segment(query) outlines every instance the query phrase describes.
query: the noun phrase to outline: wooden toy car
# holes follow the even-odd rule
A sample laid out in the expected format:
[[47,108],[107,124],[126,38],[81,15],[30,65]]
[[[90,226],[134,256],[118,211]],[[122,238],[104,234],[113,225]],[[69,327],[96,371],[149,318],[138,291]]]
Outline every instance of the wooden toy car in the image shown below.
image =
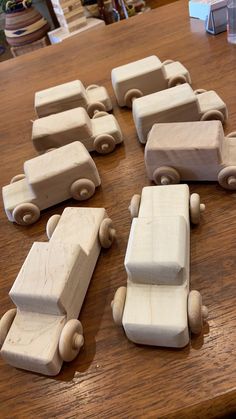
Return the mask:
[[90,117],[94,116],[95,111],[108,111],[112,110],[112,103],[105,87],[94,85],[90,85],[85,89],[81,81],[75,80],[37,92],[35,95],[35,109],[38,117],[43,117],[68,110],[77,107],[84,107],[87,111]]
[[10,291],[10,297],[18,309],[12,309],[5,313],[0,322],[0,345],[2,358],[12,366],[48,375],[54,375],[58,374],[64,361],[71,361],[76,357],[84,341],[82,325],[78,318],[100,251],[101,247],[110,248],[116,233],[104,208],[66,208],[61,216],[55,214],[48,220],[47,231],[50,242],[35,242],[30,251]]
[[218,95],[213,91],[204,91],[201,89],[193,91],[189,84],[186,83],[181,85],[146,96],[135,100],[133,107],[133,117],[139,139],[141,143],[146,143],[148,134],[154,123],[181,122],[203,120],[220,120],[223,124],[227,119],[228,115],[226,105]]
[[189,291],[190,229],[190,219],[195,223],[199,222],[201,210],[205,207],[200,202],[199,194],[189,194],[189,189],[187,185],[171,185],[169,186],[153,186],[143,188],[141,197],[137,194],[132,198],[130,208],[133,219],[125,259],[125,266],[127,274],[127,287],[122,287],[117,290],[112,303],[113,318],[116,324],[123,325],[127,338],[136,343],[151,345],[171,347],[183,347],[188,344],[190,337],[189,328],[192,333],[201,333],[203,322],[207,315],[207,309],[202,304],[202,299],[200,293],[196,291]]
[[7,216],[10,221],[22,225],[28,225],[37,221],[40,216],[40,211],[72,197],[77,200],[85,200],[90,198],[95,192],[95,188],[101,184],[100,178],[95,164],[90,155],[82,143],[78,142],[74,142],[50,152],[27,161],[24,164],[24,174],[15,176],[9,185],[3,187],[2,192],[5,211]]
[[33,122],[32,137],[34,146],[39,153],[45,152],[49,149],[64,145],[74,141],[81,141],[89,152],[95,150],[99,153],[106,154],[114,150],[115,146],[123,141],[123,138],[120,127],[115,117],[104,112],[100,112],[94,116],[101,115],[101,117],[93,119],[90,119],[85,109],[80,107],[38,119]]
[[210,121],[202,122],[197,122],[176,123],[158,124],[154,124],[149,134],[147,143],[145,149],[145,161],[148,177],[157,184],[165,184],[178,183],[181,181],[218,181],[221,186],[227,189],[236,190],[236,144],[235,140],[236,134],[234,131],[225,138],[223,129],[220,121]]
[[191,84],[191,79],[188,70],[179,62],[175,62],[171,60],[167,60],[162,63],[158,57],[154,56],[150,56],[145,58],[113,69],[111,73],[111,78],[113,87],[119,107],[126,106],[131,108],[133,100],[139,97],[143,96],[175,86],[186,82]]

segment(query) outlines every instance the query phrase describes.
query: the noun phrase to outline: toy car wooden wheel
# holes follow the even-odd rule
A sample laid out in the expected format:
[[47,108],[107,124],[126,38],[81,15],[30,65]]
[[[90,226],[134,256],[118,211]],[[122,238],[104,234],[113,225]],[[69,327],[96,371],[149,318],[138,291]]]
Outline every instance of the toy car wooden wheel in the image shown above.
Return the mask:
[[0,350],[5,340],[10,328],[16,314],[16,309],[10,309],[3,315],[0,321]]
[[205,205],[200,203],[200,198],[199,194],[195,193],[192,193],[190,197],[190,217],[191,221],[193,224],[197,224],[200,222],[200,218],[201,212],[203,212],[205,209]]
[[122,325],[122,320],[124,308],[126,297],[127,288],[125,287],[119,287],[116,292],[114,296],[114,298],[111,304],[113,319],[115,323],[116,324],[120,326]]
[[132,219],[138,217],[139,209],[140,205],[141,197],[139,194],[135,194],[131,199],[130,204],[128,208],[130,212],[131,217]]
[[207,92],[206,91],[205,89],[196,89],[195,91],[194,89],[194,94],[197,95]]
[[86,91],[87,91],[91,90],[95,88],[98,88],[99,86],[95,84],[93,84],[89,85],[86,89]]
[[143,96],[143,94],[141,90],[137,89],[131,89],[127,91],[124,97],[124,100],[125,104],[128,108],[132,108],[132,104],[134,99],[138,98]]
[[25,178],[25,174],[17,174],[19,175],[15,175],[10,181],[10,183],[14,183]]
[[51,237],[59,221],[61,216],[58,214],[54,214],[54,215],[50,217],[47,223],[46,228],[46,233],[49,240],[50,240]]
[[204,320],[206,320],[208,313],[207,307],[202,305],[202,299],[201,295],[198,291],[194,290],[190,292],[188,298],[188,320],[190,329],[192,333],[197,334],[201,333],[202,328]]
[[183,75],[179,75],[177,76],[171,77],[168,82],[168,88],[174,87],[178,85],[183,84],[187,82],[186,77]]
[[96,119],[101,117],[109,115],[109,113],[105,111],[100,111],[96,110],[92,118],[92,119]]
[[165,185],[176,184],[180,182],[180,176],[177,170],[171,167],[165,166],[158,168],[154,171],[153,175],[153,179],[155,183],[161,185]]
[[99,102],[95,102],[88,105],[87,111],[90,117],[91,118],[92,118],[96,110],[97,111],[106,111],[105,105],[103,103]]
[[173,63],[174,61],[170,59],[165,60],[162,64],[164,65],[167,65]]
[[103,248],[109,248],[112,244],[115,238],[116,234],[116,232],[113,226],[112,220],[109,218],[105,218],[101,223],[99,230],[99,237],[100,243]]
[[95,191],[95,186],[93,182],[91,180],[87,179],[80,179],[73,182],[73,184],[71,186],[71,194],[74,199],[81,201],[89,199],[94,193]]
[[103,154],[107,154],[111,152],[115,149],[115,141],[113,137],[109,134],[101,134],[96,137],[94,141],[94,148],[98,153]]
[[82,325],[80,321],[75,319],[70,319],[65,325],[61,333],[59,341],[59,354],[63,361],[69,362],[75,359],[84,343],[83,332]]
[[220,120],[223,124],[224,120],[224,115],[218,110],[211,110],[204,113],[201,118],[201,121],[218,120]]
[[218,177],[218,181],[221,186],[226,189],[231,190],[236,190],[236,166],[229,166],[224,168],[219,172]]
[[230,133],[225,137],[228,138],[236,138],[236,131],[234,131]]
[[40,215],[40,211],[38,207],[34,204],[30,203],[23,203],[18,205],[14,208],[14,209],[12,213],[13,218],[16,223],[20,225],[30,225],[34,223],[39,219]]

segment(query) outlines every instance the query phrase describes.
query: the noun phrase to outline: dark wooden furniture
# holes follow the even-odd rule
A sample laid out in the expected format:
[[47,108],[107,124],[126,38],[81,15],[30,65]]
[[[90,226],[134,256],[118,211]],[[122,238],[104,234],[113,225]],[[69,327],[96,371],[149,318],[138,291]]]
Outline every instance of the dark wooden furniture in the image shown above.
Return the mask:
[[[130,110],[119,109],[115,101],[110,80],[110,72],[113,67],[153,54],[157,55],[163,60],[169,58],[182,61],[191,72],[194,88],[215,89],[228,105],[229,121],[225,128],[227,133],[236,129],[235,71],[236,65],[235,47],[227,43],[225,32],[215,37],[206,34],[202,22],[188,19],[187,1],[179,1],[170,5],[128,20],[73,37],[61,43],[0,64],[0,117],[1,185],[7,184],[12,176],[22,172],[22,163],[36,154],[31,143],[31,120],[35,118],[33,106],[35,91],[78,78],[86,84],[97,83],[106,86],[113,97],[114,113],[122,127],[126,142],[111,154],[106,156],[93,155],[102,178],[102,186],[85,206],[105,206],[114,221],[117,231],[117,242],[111,250],[102,252],[99,260],[80,317],[85,331],[85,345],[78,358],[71,363],[64,365],[60,374],[53,379],[13,368],[0,361],[0,394],[1,418],[24,418],[113,418],[161,417],[176,418],[206,418],[228,415],[236,410],[236,381],[235,362],[236,314],[235,310],[236,288],[236,194],[222,189],[217,183],[191,183],[190,189],[201,194],[206,210],[201,225],[191,231],[191,288],[200,290],[209,309],[209,321],[204,330],[204,335],[192,338],[190,345],[181,350],[139,346],[128,341],[122,330],[115,326],[112,320],[110,304],[117,286],[126,285],[126,276],[123,264],[130,227],[130,217],[127,209],[132,194],[140,192],[143,186],[150,184],[145,172],[142,146],[138,142]],[[46,240],[45,229],[46,222],[53,213],[61,213],[66,205],[78,205],[72,200],[44,212],[39,222],[27,229],[8,222],[1,203],[0,220],[1,225],[0,248],[0,315],[13,306],[7,294],[33,242]]]

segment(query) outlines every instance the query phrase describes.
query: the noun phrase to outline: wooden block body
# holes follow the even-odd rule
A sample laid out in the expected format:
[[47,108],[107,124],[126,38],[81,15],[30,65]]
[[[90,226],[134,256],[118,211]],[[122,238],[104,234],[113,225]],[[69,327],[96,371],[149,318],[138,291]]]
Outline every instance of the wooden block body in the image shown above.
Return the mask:
[[71,197],[71,186],[77,179],[88,179],[92,181],[96,187],[100,185],[101,181],[95,164],[83,144],[79,142],[74,142],[45,154],[32,159],[25,162],[24,166],[24,170],[26,178],[3,187],[2,192],[5,210],[9,220],[14,221],[12,214],[14,209],[21,203],[33,203],[41,210],[49,207],[65,200]]
[[69,82],[40,91],[35,93],[35,110],[38,117],[44,117],[53,114],[65,111],[73,108],[80,107],[87,109],[89,104],[96,102],[101,102],[105,107],[105,111],[110,111],[112,107],[111,101],[105,88],[101,86],[96,87],[90,90],[86,90],[80,80],[74,80],[76,81]]
[[155,56],[151,56],[113,69],[111,73],[112,84],[119,106],[125,106],[125,94],[131,89],[137,89],[141,91],[143,95],[147,95],[159,91],[163,90],[168,88],[168,82],[170,78],[178,76],[178,75],[185,76],[187,82],[191,83],[190,75],[185,67],[181,64],[177,62],[165,65]]
[[197,95],[193,91],[189,84],[183,84],[169,89],[136,99],[133,104],[133,117],[139,139],[141,143],[146,143],[148,134],[154,123],[180,122],[195,121],[200,120],[203,115],[207,112],[216,110],[221,112],[225,120],[227,119],[227,111],[226,106],[222,100],[218,96],[215,92],[207,92]]
[[94,151],[94,141],[98,135],[105,134],[111,135],[114,139],[116,143],[120,143],[123,139],[120,127],[116,119],[113,115],[107,115],[94,119],[90,119],[84,108],[76,108],[60,113],[59,113],[35,120],[33,124],[32,135],[33,144],[37,151],[40,153],[44,152],[50,148],[59,147],[74,141],[81,141],[88,151]]
[[125,260],[125,265],[128,276],[127,285],[127,291],[122,322],[127,337],[134,342],[143,344],[174,347],[183,347],[188,343],[189,337],[187,311],[187,301],[189,289],[190,230],[189,223],[189,190],[187,185],[172,185],[168,186],[147,187],[143,188],[138,217],[133,219]]
[[145,149],[145,163],[148,176],[152,180],[154,180],[154,173],[156,169],[164,166],[175,168],[178,172],[182,181],[194,181],[198,180],[213,181],[218,180],[218,174],[222,167],[223,157],[223,150],[227,145],[227,141],[224,137],[224,133],[222,125],[220,121],[207,121],[199,122],[172,123],[154,124],[148,136],[148,140]]
[[108,216],[104,208],[65,208],[48,244],[46,243],[34,243],[28,255],[10,292],[10,296],[17,307],[17,313],[1,349],[1,354],[6,361],[13,366],[49,375],[56,375],[60,370],[63,362],[58,350],[58,343],[63,328],[68,320],[78,318],[100,251],[99,230],[102,220]]

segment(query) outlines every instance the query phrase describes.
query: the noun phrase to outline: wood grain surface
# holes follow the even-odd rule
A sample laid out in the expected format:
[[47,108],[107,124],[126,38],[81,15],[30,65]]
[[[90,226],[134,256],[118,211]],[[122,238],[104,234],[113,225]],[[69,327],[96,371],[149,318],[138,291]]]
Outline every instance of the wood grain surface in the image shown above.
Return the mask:
[[[204,330],[204,336],[192,338],[190,345],[181,350],[168,349],[136,345],[128,341],[123,331],[114,325],[111,314],[110,303],[117,287],[127,283],[123,264],[130,226],[130,218],[127,208],[132,194],[140,192],[143,186],[150,184],[145,171],[142,145],[138,142],[130,110],[119,109],[115,102],[110,80],[110,71],[114,67],[153,54],[158,55],[161,60],[167,59],[180,60],[190,71],[194,88],[215,89],[229,107],[229,121],[225,127],[226,133],[236,129],[236,107],[235,86],[236,48],[227,43],[226,32],[214,37],[205,33],[203,22],[188,19],[187,1],[179,1],[170,5],[125,21],[76,36],[61,43],[0,64],[0,119],[1,185],[7,184],[12,176],[22,172],[23,161],[36,155],[31,143],[31,120],[35,118],[33,106],[35,91],[78,78],[86,85],[93,83],[105,85],[113,97],[114,113],[122,127],[126,143],[117,147],[112,154],[105,156],[93,155],[102,179],[102,185],[91,199],[81,206],[105,207],[117,228],[117,242],[112,248],[101,253],[83,306],[80,318],[84,328],[85,344],[78,358],[69,364],[64,364],[61,373],[54,379],[12,368],[0,360],[0,418],[145,418],[149,417],[184,418],[207,418],[227,416],[236,411],[236,383],[235,360],[236,316],[235,309],[236,287],[236,193],[223,190],[217,183],[192,183],[189,190],[200,193],[206,208],[201,225],[192,229],[191,240],[191,287],[201,292],[205,303],[209,308],[209,321]],[[71,200],[63,204],[44,211],[40,220],[28,229],[8,222],[1,203],[0,216],[1,229],[0,244],[0,315],[13,306],[8,295],[10,289],[33,242],[46,240],[45,228],[48,218],[55,213],[61,213],[65,206],[77,205],[75,201]]]

